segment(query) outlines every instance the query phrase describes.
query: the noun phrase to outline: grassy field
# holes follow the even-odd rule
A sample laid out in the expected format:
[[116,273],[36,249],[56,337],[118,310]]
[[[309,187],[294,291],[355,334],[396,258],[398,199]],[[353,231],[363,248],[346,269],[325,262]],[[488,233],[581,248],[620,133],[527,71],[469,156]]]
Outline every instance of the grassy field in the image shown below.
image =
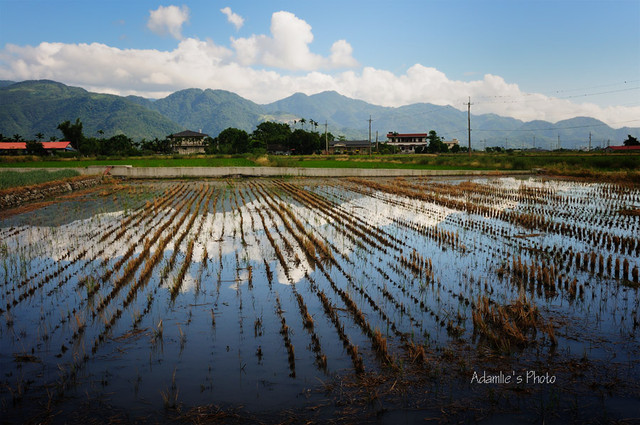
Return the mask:
[[210,157],[194,158],[184,157],[180,158],[166,157],[135,157],[124,159],[109,159],[47,160],[11,161],[10,156],[8,162],[5,157],[0,163],[0,167],[24,167],[47,168],[68,168],[85,167],[93,165],[131,165],[135,167],[218,167],[241,166],[256,166],[257,164],[253,161],[244,157]]
[[406,169],[448,169],[497,170],[528,170],[541,168],[550,173],[588,177],[598,173],[640,173],[640,155],[565,152],[561,153],[551,152],[549,153],[515,153],[495,154],[475,153],[471,156],[464,154],[419,155],[340,155],[322,156],[318,155],[298,156],[258,156],[249,154],[232,156],[170,157],[138,157],[110,159],[55,159],[39,160],[35,157],[0,157],[0,167],[44,167],[61,168],[84,167],[92,165],[131,165],[135,167],[219,167],[228,166],[247,167],[258,166],[281,167],[332,168],[383,168]]
[[80,175],[78,171],[70,169],[61,170],[52,172],[44,170],[37,170],[26,172],[0,171],[0,189],[4,189],[21,186],[32,185],[76,176]]

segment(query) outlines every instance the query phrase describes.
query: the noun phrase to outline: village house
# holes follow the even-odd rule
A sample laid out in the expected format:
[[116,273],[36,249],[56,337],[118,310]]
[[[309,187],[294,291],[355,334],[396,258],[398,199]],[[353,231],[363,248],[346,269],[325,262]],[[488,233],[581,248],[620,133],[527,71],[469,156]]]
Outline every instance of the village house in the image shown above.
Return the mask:
[[387,134],[388,144],[397,148],[400,153],[415,153],[417,148],[421,149],[428,146],[428,133],[401,133],[391,132]]
[[[388,144],[397,148],[400,153],[415,153],[416,151],[420,151],[429,145],[428,133],[402,133],[390,132],[387,134]],[[459,145],[459,140],[455,138],[449,141],[443,140],[442,142],[451,150],[453,146]]]
[[168,136],[172,143],[175,152],[180,154],[205,153],[205,149],[207,145],[207,141],[208,135],[204,133],[187,130],[182,132],[176,133]]
[[341,154],[345,153],[362,154],[368,154],[372,145],[368,140],[357,140],[345,141],[335,140],[329,142],[329,154]]
[[459,146],[459,142],[458,139],[454,138],[453,139],[449,141],[445,140],[442,141],[447,147],[450,152],[454,146]]

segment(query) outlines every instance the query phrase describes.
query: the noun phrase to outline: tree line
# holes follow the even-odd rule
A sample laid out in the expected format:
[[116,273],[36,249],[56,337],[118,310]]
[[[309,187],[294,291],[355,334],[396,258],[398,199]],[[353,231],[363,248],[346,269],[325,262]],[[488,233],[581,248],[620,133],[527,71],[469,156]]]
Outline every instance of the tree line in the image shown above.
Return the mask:
[[[296,154],[312,154],[324,150],[325,135],[314,131],[301,128],[292,129],[289,124],[268,121],[259,124],[251,134],[236,128],[227,128],[214,138],[208,136],[205,140],[206,145],[205,152],[209,154],[223,154],[264,153],[272,149],[284,151]],[[174,143],[169,136],[163,139],[159,139],[135,141],[122,133],[108,138],[103,137],[104,132],[100,129],[96,137],[89,137],[84,134],[82,121],[78,118],[75,122],[65,121],[59,124],[57,128],[62,134],[62,140],[69,141],[73,149],[83,156],[128,156],[148,154],[169,154],[174,153],[175,149]],[[42,144],[43,134],[38,132],[35,140],[24,140],[18,133],[11,138],[7,138],[0,134],[0,142],[26,142],[27,154],[42,155],[46,153]],[[317,129],[317,122],[310,120],[311,128]],[[333,141],[334,137],[331,133],[327,133],[327,141]],[[301,119],[295,123],[305,124],[306,120]],[[49,141],[57,141],[54,136]]]
[[[230,127],[222,131],[218,136],[205,138],[205,153],[210,154],[231,154],[279,152],[304,155],[319,153],[325,150],[325,136],[317,131],[318,122],[301,118],[293,123],[300,124],[301,128],[293,128],[287,123],[268,121],[258,124],[253,132],[249,133],[244,130]],[[75,122],[65,121],[56,126],[63,136],[63,140],[70,142],[72,147],[82,156],[130,156],[150,154],[171,154],[175,152],[175,146],[170,138],[147,140],[136,141],[121,133],[105,139],[103,130],[98,130],[97,137],[88,137],[84,134],[82,121],[78,117]],[[416,153],[466,152],[468,148],[454,145],[449,149],[435,130],[430,130],[427,137],[428,142],[425,146],[416,148]],[[47,154],[41,142],[44,137],[42,133],[37,133],[34,140],[25,140],[17,133],[11,138],[7,138],[0,134],[0,142],[26,142],[27,154],[40,155]],[[378,154],[392,154],[397,152],[396,147],[385,143],[379,143]],[[640,144],[636,138],[629,135],[623,144],[627,146],[636,146]],[[499,147],[486,147],[486,152],[500,152],[504,149]],[[334,135],[329,132],[326,137],[329,142],[336,140]],[[304,130],[304,123],[309,123],[310,130]],[[343,136],[339,136],[337,140],[345,140]],[[56,137],[51,137],[50,141],[55,141]]]
[[[224,130],[216,137],[210,139],[205,152],[215,154],[237,154],[250,152],[257,153],[265,153],[269,151],[278,151],[296,154],[311,154],[321,152],[325,146],[325,136],[314,130],[308,131],[303,128],[292,129],[289,124],[270,121],[266,121],[259,124],[251,134],[236,128],[228,128]],[[327,140],[332,142],[335,138],[332,133],[327,133]],[[317,128],[317,122],[310,120],[311,127]],[[306,120],[300,118],[300,123],[305,124]]]

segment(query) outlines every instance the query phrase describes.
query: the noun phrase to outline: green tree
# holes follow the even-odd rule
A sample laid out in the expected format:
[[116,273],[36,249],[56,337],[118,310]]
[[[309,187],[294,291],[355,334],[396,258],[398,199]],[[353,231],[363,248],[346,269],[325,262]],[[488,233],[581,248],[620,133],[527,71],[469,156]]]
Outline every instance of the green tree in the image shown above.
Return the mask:
[[172,153],[173,149],[172,143],[170,139],[166,138],[162,140],[160,140],[157,138],[152,139],[154,140],[148,141],[144,138],[141,142],[141,149],[144,151],[158,153],[163,154],[167,154]]
[[64,137],[67,141],[71,142],[72,147],[84,154],[82,145],[85,140],[85,137],[83,133],[83,125],[79,118],[77,118],[75,124],[71,124],[68,120],[64,122],[59,124],[57,128],[62,132]]
[[435,130],[430,130],[427,139],[429,142],[427,149],[428,152],[432,153],[447,152],[448,150],[447,145],[443,143],[441,139],[437,134]]
[[314,132],[310,132],[300,129],[296,129],[291,135],[289,145],[290,149],[293,149],[295,154],[311,154],[321,149],[320,138],[318,133]]
[[44,138],[44,134],[40,132],[38,132],[35,136],[38,141],[40,141]]
[[133,155],[138,153],[137,147],[132,139],[123,134],[119,134],[112,137],[108,139],[103,139],[99,141],[99,153],[102,155]]
[[26,142],[26,150],[28,154],[33,155],[37,155],[42,156],[46,154],[46,150],[44,148],[43,144],[39,141],[35,141],[31,140]]
[[286,148],[289,148],[289,139],[291,134],[291,130],[289,125],[285,123],[279,123],[270,121],[266,121],[259,124],[253,132],[251,136],[253,141],[252,144],[256,144],[260,146],[264,146],[266,148],[270,145],[280,145]]
[[393,154],[397,153],[398,149],[396,146],[391,145],[387,143],[380,143],[378,148],[378,152],[381,154]]
[[628,138],[623,142],[624,144],[624,146],[640,146],[640,142],[637,138],[630,135],[628,135]]
[[246,131],[235,128],[227,128],[220,133],[217,137],[213,139],[217,152],[215,153],[231,153],[235,154],[248,152],[250,146],[249,135]]

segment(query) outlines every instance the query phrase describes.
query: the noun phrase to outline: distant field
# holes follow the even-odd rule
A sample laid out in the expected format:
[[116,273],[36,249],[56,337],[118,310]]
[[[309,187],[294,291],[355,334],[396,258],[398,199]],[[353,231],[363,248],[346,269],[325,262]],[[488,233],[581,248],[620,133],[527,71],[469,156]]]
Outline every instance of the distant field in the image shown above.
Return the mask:
[[0,171],[0,189],[37,184],[76,176],[80,175],[79,172],[71,169],[66,169],[53,172],[42,170],[38,170],[26,172]]
[[201,158],[170,158],[158,157],[156,158],[143,158],[111,159],[99,160],[95,159],[77,160],[48,160],[36,161],[14,162],[4,161],[0,162],[0,167],[23,167],[52,168],[68,168],[85,167],[93,165],[131,165],[135,167],[218,167],[241,166],[256,166],[256,163],[243,157],[237,158],[221,158],[217,157]]
[[471,156],[462,154],[422,155],[342,155],[322,156],[318,155],[300,156],[262,156],[248,155],[229,157],[157,157],[114,159],[50,160],[32,160],[28,158],[5,157],[0,159],[0,167],[45,167],[60,168],[83,167],[94,165],[131,165],[135,167],[247,167],[260,166],[283,167],[332,168],[376,168],[399,169],[446,169],[499,170],[528,170],[536,168],[543,168],[553,173],[568,173],[574,175],[584,174],[588,175],[594,172],[640,172],[640,155],[631,155],[582,153],[568,152],[570,153],[502,154],[475,153]]

